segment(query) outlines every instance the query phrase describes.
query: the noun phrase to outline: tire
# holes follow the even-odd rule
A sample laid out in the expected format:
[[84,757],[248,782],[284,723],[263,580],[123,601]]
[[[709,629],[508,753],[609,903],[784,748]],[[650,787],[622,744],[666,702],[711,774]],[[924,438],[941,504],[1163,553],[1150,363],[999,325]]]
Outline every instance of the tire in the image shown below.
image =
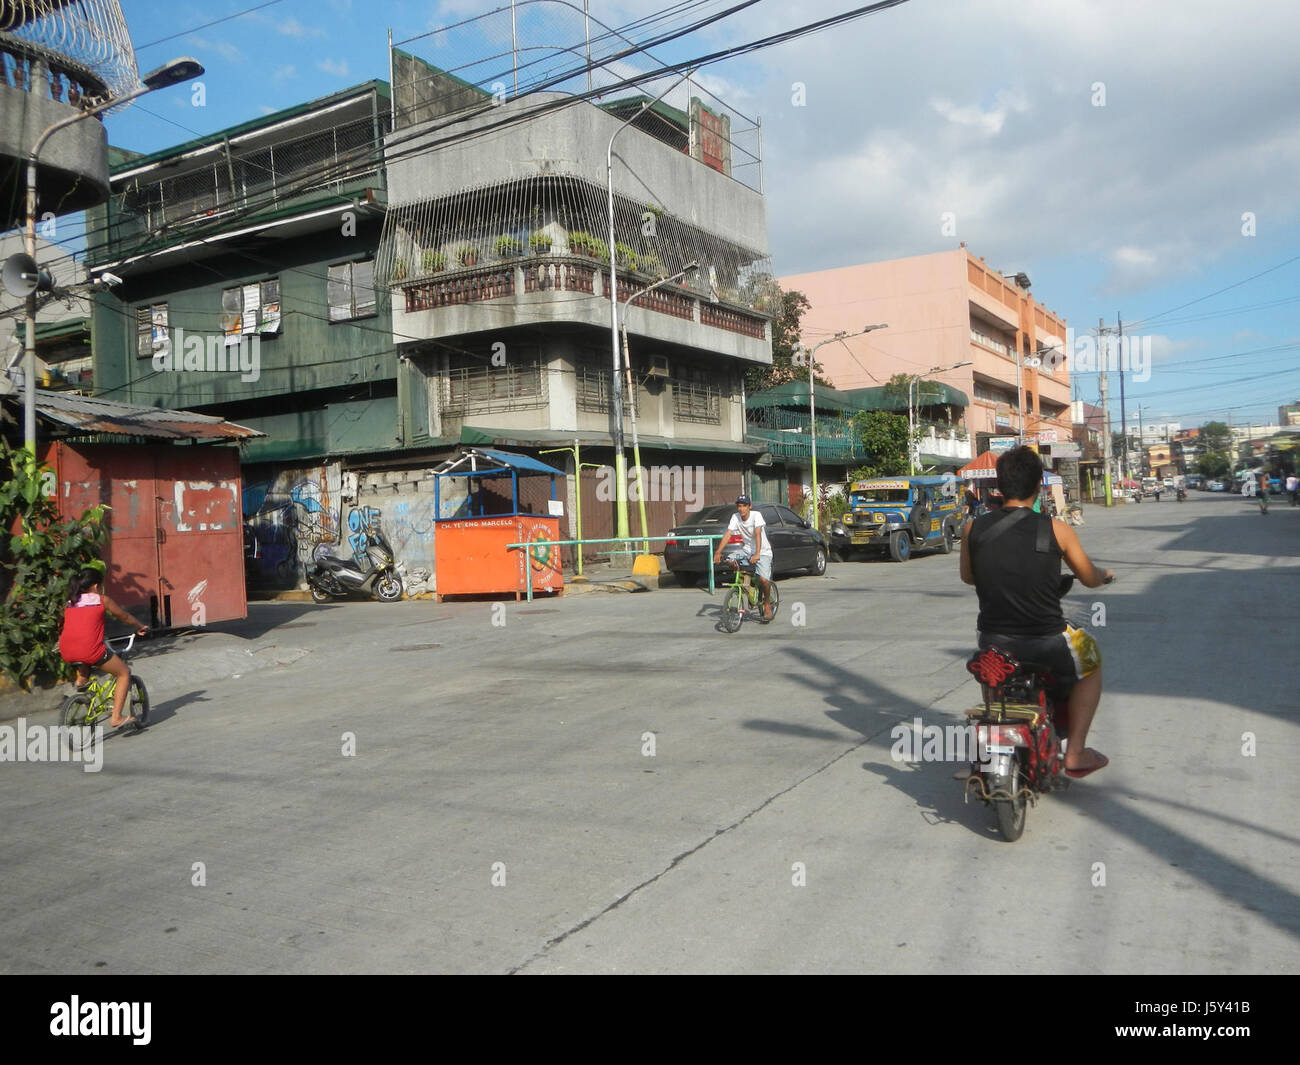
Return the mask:
[[938,550],[943,554],[950,554],[953,552],[954,540],[954,536],[952,524],[948,523],[944,527],[942,542]]
[[820,576],[825,574],[827,566],[827,553],[824,548],[818,547],[813,565],[808,568],[808,572],[813,575]]
[[729,593],[722,610],[720,625],[724,632],[734,633],[739,630],[743,622],[743,595],[739,589],[733,588]]
[[312,601],[318,604],[323,604],[329,601],[333,597],[328,593],[314,584],[309,585]]
[[60,710],[60,725],[76,731],[66,733],[62,741],[69,753],[86,752],[93,750],[95,741],[93,731],[87,736],[79,731],[85,726],[87,717],[90,711],[90,697],[85,694],[76,694],[66,698]]
[[132,675],[130,679],[130,685],[127,708],[127,715],[135,718],[135,731],[140,731],[147,725],[150,708],[149,698],[145,686],[139,677]]
[[[1015,800],[995,799],[993,803],[999,832],[1007,842],[1014,842],[1021,838],[1025,826],[1027,807],[1027,797],[1021,793]],[[1012,795],[1017,795],[1021,788],[1021,773],[1019,756],[1011,760],[1011,772],[1007,775],[994,778],[993,790],[1004,790]]]
[[388,574],[378,580],[374,586],[375,597],[380,601],[388,603],[400,601],[403,596],[403,586],[401,578],[394,574]]
[[769,624],[778,615],[780,599],[779,591],[775,583],[770,581],[769,584],[769,600],[771,607],[771,618],[762,618],[760,613],[760,620],[762,624]]
[[910,559],[912,551],[910,535],[904,529],[890,533],[889,550],[891,558],[896,562],[905,562]]

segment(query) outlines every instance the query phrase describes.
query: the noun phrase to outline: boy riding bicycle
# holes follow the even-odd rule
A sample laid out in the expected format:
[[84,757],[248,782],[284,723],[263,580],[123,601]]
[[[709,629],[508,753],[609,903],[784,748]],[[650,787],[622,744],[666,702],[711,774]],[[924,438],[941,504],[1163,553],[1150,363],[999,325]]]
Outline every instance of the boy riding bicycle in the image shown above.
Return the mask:
[[761,514],[752,510],[752,499],[747,495],[741,495],[736,499],[737,513],[732,515],[726,531],[729,535],[720,540],[714,556],[714,565],[720,564],[725,552],[729,559],[748,562],[755,565],[764,619],[771,620],[772,614],[770,599],[772,556],[771,546],[764,532],[765,522]]

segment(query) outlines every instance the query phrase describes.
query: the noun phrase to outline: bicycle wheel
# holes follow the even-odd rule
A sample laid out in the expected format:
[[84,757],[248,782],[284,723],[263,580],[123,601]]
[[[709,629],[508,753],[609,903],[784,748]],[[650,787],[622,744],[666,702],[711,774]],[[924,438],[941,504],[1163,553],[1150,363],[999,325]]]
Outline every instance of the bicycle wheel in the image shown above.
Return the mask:
[[135,717],[135,728],[138,732],[146,726],[150,708],[150,703],[146,688],[139,677],[131,675],[127,709],[128,716]]
[[87,694],[79,693],[65,699],[60,711],[60,724],[64,729],[61,741],[70,753],[87,752],[93,750],[95,739],[94,728],[87,724],[91,711],[91,700]]
[[771,609],[771,617],[760,617],[763,624],[768,624],[776,618],[779,607],[780,597],[778,588],[774,581],[769,581],[769,588],[768,599]]
[[745,604],[743,592],[740,588],[732,587],[722,609],[720,624],[723,630],[728,633],[736,633],[742,625]]

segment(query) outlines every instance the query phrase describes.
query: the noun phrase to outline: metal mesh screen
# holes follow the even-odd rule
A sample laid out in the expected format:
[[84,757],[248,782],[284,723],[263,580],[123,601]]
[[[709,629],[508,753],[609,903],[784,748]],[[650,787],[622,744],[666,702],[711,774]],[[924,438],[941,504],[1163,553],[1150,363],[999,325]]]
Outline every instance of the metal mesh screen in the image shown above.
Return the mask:
[[118,0],[6,0],[0,6],[0,32],[63,57],[95,74],[111,95],[122,95],[135,89],[139,83],[136,61],[127,26]]

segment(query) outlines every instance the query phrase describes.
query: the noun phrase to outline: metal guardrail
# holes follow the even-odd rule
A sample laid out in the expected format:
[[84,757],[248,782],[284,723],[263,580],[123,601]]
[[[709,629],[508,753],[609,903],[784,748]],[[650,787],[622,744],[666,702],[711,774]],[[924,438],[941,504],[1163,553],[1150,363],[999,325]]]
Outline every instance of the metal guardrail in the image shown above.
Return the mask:
[[[505,545],[507,550],[530,549],[540,543],[544,543],[549,547],[576,546],[617,543],[644,545],[651,541],[676,541],[680,539],[698,539],[719,540],[728,534],[724,532],[715,534],[700,534],[687,537],[679,536],[644,536],[596,539],[532,541]],[[526,566],[527,601],[533,602],[532,566]],[[708,588],[711,595],[715,589],[714,571],[711,565],[707,567],[708,573]],[[633,547],[618,549],[605,552],[609,554],[625,553],[638,554],[643,552]]]

